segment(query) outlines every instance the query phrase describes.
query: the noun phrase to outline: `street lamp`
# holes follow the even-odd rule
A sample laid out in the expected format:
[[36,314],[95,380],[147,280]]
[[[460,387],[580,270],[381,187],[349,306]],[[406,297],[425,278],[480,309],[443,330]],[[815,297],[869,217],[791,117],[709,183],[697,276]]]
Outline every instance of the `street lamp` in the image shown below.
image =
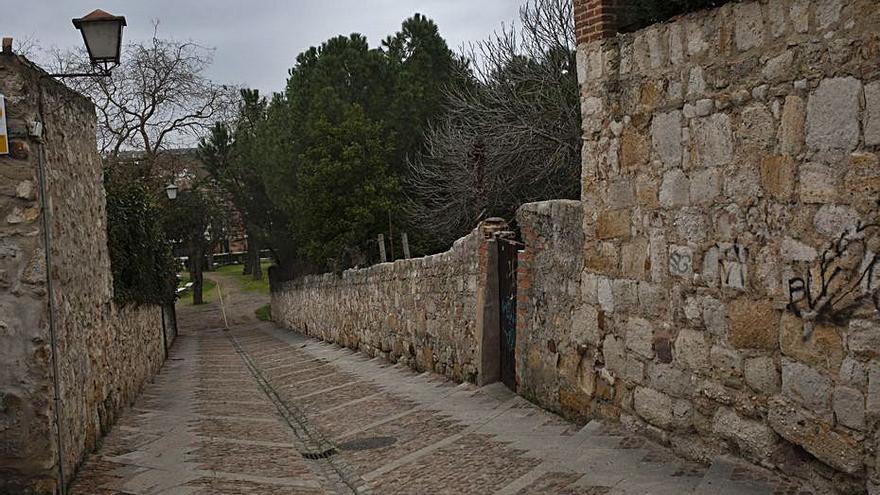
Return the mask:
[[81,33],[93,66],[103,65],[104,71],[108,71],[111,66],[119,65],[122,40],[122,32],[126,23],[125,16],[115,16],[99,9],[83,17],[71,20],[75,26]]
[[49,74],[42,77],[108,77],[111,70],[120,63],[123,29],[127,24],[124,16],[115,16],[102,10],[98,9],[81,18],[73,19],[73,24],[81,33],[89,55],[90,63],[98,71],[91,73]]
[[172,182],[172,183],[168,185],[165,189],[166,194],[169,200],[174,200],[177,198],[179,189],[177,185]]

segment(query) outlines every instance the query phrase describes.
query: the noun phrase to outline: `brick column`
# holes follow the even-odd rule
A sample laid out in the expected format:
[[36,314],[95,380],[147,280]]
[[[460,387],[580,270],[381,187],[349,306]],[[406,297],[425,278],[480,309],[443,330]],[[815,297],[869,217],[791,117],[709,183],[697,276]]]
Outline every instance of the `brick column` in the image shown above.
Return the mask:
[[628,0],[574,0],[574,6],[575,25],[577,45],[611,37],[617,33],[617,18],[620,3]]

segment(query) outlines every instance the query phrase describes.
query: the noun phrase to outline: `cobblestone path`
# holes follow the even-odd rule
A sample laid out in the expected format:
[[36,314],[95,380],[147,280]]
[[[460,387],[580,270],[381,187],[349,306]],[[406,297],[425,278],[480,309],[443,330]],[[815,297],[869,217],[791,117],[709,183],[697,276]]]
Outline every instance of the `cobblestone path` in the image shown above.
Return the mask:
[[180,310],[181,334],[165,366],[130,410],[126,411],[95,454],[84,464],[72,489],[73,495],[237,495],[241,494],[296,495],[362,493],[385,494],[492,494],[671,495],[784,494],[800,492],[746,465],[721,457],[709,468],[681,461],[659,446],[595,421],[580,427],[536,407],[499,385],[477,388],[468,384],[458,385],[430,372],[421,374],[258,322],[250,315],[263,301],[257,296],[241,293],[224,281],[232,331],[224,331],[217,304]]

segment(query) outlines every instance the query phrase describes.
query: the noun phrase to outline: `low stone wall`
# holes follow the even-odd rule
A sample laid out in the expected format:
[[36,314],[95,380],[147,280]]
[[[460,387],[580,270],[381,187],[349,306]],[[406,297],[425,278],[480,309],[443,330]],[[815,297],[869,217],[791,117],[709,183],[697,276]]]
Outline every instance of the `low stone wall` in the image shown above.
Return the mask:
[[376,265],[365,269],[344,271],[341,275],[331,274],[304,277],[272,288],[272,311],[274,319],[285,327],[327,341],[410,366],[421,371],[434,371],[458,381],[476,381],[478,372],[478,288],[480,284],[481,262],[480,250],[485,248],[484,236],[477,230],[455,242],[451,250],[437,255]]
[[[580,369],[592,370],[595,387],[585,387],[583,409],[609,417],[663,440],[685,455],[706,461],[727,451],[814,483],[818,492],[862,493],[880,491],[876,453],[880,412],[880,238],[880,72],[880,8],[874,0],[773,0],[733,2],[716,9],[697,12],[633,33],[580,44],[578,54],[585,136],[583,186],[585,248],[579,321],[571,327],[581,347],[556,356],[551,350],[525,362],[560,362],[560,383],[579,379],[565,363],[581,360]],[[538,400],[550,404],[560,401],[550,389]]]
[[[157,307],[116,308],[112,301],[113,293],[106,229],[105,197],[101,161],[96,150],[95,111],[91,102],[51,79],[40,79],[41,71],[17,55],[0,53],[0,93],[5,94],[12,154],[0,157],[0,363],[0,485],[0,493],[31,494],[55,493],[58,488],[59,450],[66,480],[70,481],[83,457],[94,448],[123,406],[130,404],[145,381],[157,371],[164,359],[161,310]],[[47,209],[41,208],[39,168],[42,146]],[[54,325],[59,376],[53,377],[50,320]],[[28,136],[28,123],[42,120],[44,128],[42,141]],[[60,392],[57,431],[54,388],[55,378]],[[42,92],[43,113],[39,113],[39,99]],[[43,229],[43,214],[49,229]],[[51,263],[47,270],[46,250]]]

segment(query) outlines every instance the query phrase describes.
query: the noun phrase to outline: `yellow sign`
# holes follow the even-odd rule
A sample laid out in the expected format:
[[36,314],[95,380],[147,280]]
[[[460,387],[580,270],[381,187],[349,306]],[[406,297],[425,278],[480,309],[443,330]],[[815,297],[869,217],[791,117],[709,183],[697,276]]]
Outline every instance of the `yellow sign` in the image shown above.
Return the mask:
[[0,155],[4,155],[9,153],[8,138],[6,119],[5,96],[0,95]]

